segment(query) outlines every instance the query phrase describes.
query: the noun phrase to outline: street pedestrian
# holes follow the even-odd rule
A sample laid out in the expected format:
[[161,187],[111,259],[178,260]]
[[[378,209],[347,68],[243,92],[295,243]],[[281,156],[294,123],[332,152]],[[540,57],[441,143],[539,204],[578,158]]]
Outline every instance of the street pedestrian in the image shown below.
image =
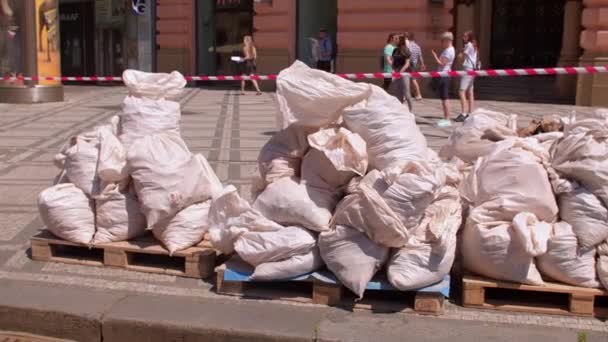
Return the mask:
[[[397,44],[399,39],[398,35],[394,33],[390,33],[387,40],[387,43],[383,49],[382,64],[383,73],[392,73],[393,71],[392,64],[393,66],[393,61],[392,56]],[[387,92],[392,82],[392,77],[384,77],[384,82],[383,87]]]
[[[459,55],[459,59],[463,61],[463,69],[466,71],[478,70],[480,66],[478,55],[479,48],[478,46],[478,42],[475,35],[472,31],[466,31],[463,36],[463,40],[464,46]],[[461,114],[454,120],[457,122],[461,122],[465,121],[474,109],[474,76],[467,75],[460,78],[459,93],[461,108]]]
[[[416,72],[425,71],[426,67],[423,56],[420,46],[416,43],[415,38],[415,34],[412,32],[407,32],[406,36],[409,42],[409,48],[411,55],[410,64],[410,68],[412,72]],[[415,100],[419,101],[422,100],[421,90],[417,78],[411,78],[411,82],[413,86]]]
[[[245,69],[244,75],[250,76],[254,76],[256,72],[257,66],[257,52],[252,36],[246,35],[243,40],[243,50]],[[254,86],[256,90],[256,95],[262,95],[257,81],[253,79],[251,81]],[[242,79],[241,84],[241,94],[245,96],[245,85],[246,81]]]
[[[392,67],[394,72],[402,73],[409,72],[411,55],[407,42],[407,39],[405,35],[400,35],[397,47],[393,50],[392,59],[393,62]],[[412,108],[412,102],[410,84],[410,79],[409,75],[405,75],[400,78],[394,78],[391,85],[390,93],[397,97],[401,103],[407,102],[408,107],[411,112]]]
[[[453,45],[454,35],[450,32],[444,32],[440,37],[443,50],[439,56],[434,49],[432,50],[432,54],[438,66],[437,71],[440,72],[449,72],[452,70],[452,66],[456,56]],[[446,77],[433,78],[433,87],[441,100],[444,118],[438,121],[438,127],[447,127],[451,126],[450,116],[449,95],[450,78],[446,76]]]
[[333,44],[328,34],[326,29],[320,29],[319,34],[319,54],[317,64],[317,69],[319,69],[327,72],[331,72],[331,65],[333,53]]

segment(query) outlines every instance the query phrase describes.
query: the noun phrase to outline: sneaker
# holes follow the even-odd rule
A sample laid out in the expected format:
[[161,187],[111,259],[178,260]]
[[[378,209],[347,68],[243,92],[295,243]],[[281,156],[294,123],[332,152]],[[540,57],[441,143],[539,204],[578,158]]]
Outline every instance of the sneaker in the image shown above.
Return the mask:
[[451,121],[446,119],[442,119],[438,121],[437,126],[441,128],[448,127],[452,126],[451,125]]
[[421,101],[423,98],[420,96],[416,96],[415,99],[417,101]]
[[462,113],[453,121],[458,122],[463,122],[467,119],[469,115],[464,113]]

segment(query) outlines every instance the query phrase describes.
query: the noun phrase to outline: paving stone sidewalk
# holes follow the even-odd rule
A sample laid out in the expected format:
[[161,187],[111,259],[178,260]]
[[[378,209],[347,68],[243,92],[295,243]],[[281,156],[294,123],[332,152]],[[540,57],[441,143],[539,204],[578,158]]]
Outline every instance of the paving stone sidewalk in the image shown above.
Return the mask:
[[[51,287],[66,286],[108,291],[133,291],[153,295],[210,298],[221,298],[228,301],[238,300],[216,295],[212,290],[213,283],[170,276],[141,273],[113,269],[35,262],[29,258],[29,240],[42,226],[37,214],[36,201],[39,192],[49,186],[58,172],[50,161],[70,136],[106,121],[120,110],[120,105],[127,92],[124,87],[68,86],[66,90],[67,102],[35,105],[0,104],[0,279],[44,283]],[[211,90],[190,88],[178,99],[182,106],[182,134],[192,151],[206,156],[223,182],[234,184],[245,198],[249,198],[251,177],[256,174],[256,160],[259,150],[276,131],[277,104],[273,93],[241,96],[235,90]],[[450,303],[445,316],[436,320],[449,319],[535,325],[547,328],[556,327],[608,332],[608,324],[597,319],[543,315],[510,314],[465,309]],[[593,108],[568,106],[480,101],[477,106],[508,113],[518,114],[522,126],[532,119],[547,114],[569,115],[572,111],[591,112]],[[438,129],[435,124],[440,115],[440,103],[434,99],[415,102],[417,121],[433,149],[437,150],[446,142],[450,129]],[[458,108],[458,103],[454,99],[452,108]]]

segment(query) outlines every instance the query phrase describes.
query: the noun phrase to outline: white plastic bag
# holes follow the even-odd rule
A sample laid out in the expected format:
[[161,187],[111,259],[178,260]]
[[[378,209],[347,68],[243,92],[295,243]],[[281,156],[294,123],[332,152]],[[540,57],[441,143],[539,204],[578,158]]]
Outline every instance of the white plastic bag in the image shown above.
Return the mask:
[[296,255],[280,261],[263,263],[256,267],[251,277],[254,280],[260,281],[277,280],[283,280],[288,279],[316,271],[324,265],[318,248],[316,247],[306,254]]
[[235,250],[244,261],[255,267],[261,264],[269,262],[275,262],[287,259],[297,255],[302,255],[310,252],[316,245],[316,235],[308,230],[298,227],[286,227],[279,230],[262,232],[245,232],[235,241]]
[[100,179],[108,183],[120,182],[129,177],[126,165],[126,150],[118,138],[109,127],[103,127],[99,129],[99,158],[97,168],[97,172]]
[[128,165],[142,209],[147,219],[148,227],[153,228],[162,221],[170,218],[179,211],[195,203],[205,201],[222,190],[221,183],[203,156],[199,155],[195,156],[190,153],[182,139],[176,134],[167,132],[144,137],[128,151]]
[[389,256],[389,248],[379,245],[368,239],[366,235],[354,229],[339,225],[334,229],[320,234],[318,243],[322,257],[328,267],[340,281],[344,285],[356,294],[361,299],[369,282],[380,268],[385,264]]
[[466,269],[479,274],[496,279],[534,285],[543,285],[543,280],[534,262],[534,257],[541,255],[546,252],[551,225],[544,222],[539,222],[533,214],[523,213],[516,215],[512,222],[504,222],[496,221],[484,223],[476,222],[475,208],[468,219],[462,235],[462,246],[463,264]]
[[558,195],[559,210],[560,218],[571,225],[580,245],[588,248],[595,247],[608,239],[608,211],[599,199],[592,193],[583,187],[575,187],[574,191],[562,193]]
[[45,190],[40,193],[38,199],[38,207],[41,218],[49,231],[60,238],[76,243],[87,244],[91,241],[95,233],[95,215],[92,202],[83,191],[73,184],[59,184]]
[[548,248],[546,253],[537,257],[537,265],[541,273],[561,282],[576,286],[595,288],[599,286],[599,282],[597,281],[595,256],[596,252],[595,247],[587,247],[581,248],[570,224],[563,222],[559,222],[553,225],[552,237],[548,240]]
[[252,206],[267,218],[284,226],[290,226],[292,225],[304,227],[319,232],[329,229],[329,224],[334,210],[338,200],[333,192],[308,186],[300,183],[297,179],[291,178],[281,178],[268,186],[258,197]]
[[450,136],[447,144],[443,146],[440,152],[440,156],[445,159],[449,159],[456,157],[468,163],[473,163],[478,158],[489,154],[494,148],[496,142],[511,137],[517,137],[516,126],[513,121],[514,119],[504,114],[483,109],[477,109],[472,113],[462,125],[454,130]]
[[307,137],[309,134],[314,132],[317,128],[295,125],[290,126],[276,133],[261,149],[258,159],[258,165],[261,177],[264,182],[263,188],[274,181],[286,177],[300,177],[301,162],[309,147]]
[[170,131],[179,134],[180,130],[181,109],[179,103],[162,99],[156,100],[131,96],[127,96],[123,101],[122,110],[120,114],[120,140],[127,149],[137,140],[148,135]]
[[205,234],[210,228],[209,218],[208,217],[211,201],[194,204],[182,210],[170,219],[162,222],[152,229],[153,234],[167,249],[171,255],[178,251],[186,249],[196,245],[202,241]]
[[73,141],[73,145],[66,152],[65,167],[66,175],[70,182],[74,184],[90,196],[99,192],[99,179],[97,175],[97,169],[99,154],[99,141],[97,136],[78,135]]
[[288,68],[281,71],[277,78],[277,98],[280,109],[278,120],[279,128],[285,128],[294,123],[306,126],[323,127],[337,122],[342,114],[343,109],[359,102],[368,97],[370,93],[370,85],[363,83],[356,83],[332,74],[310,68],[300,61],[296,61]]
[[282,226],[266,218],[259,212],[251,207],[247,201],[240,197],[235,187],[230,185],[214,197],[211,206],[209,214],[209,218],[211,226],[209,233],[211,242],[215,248],[221,251],[225,254],[230,254],[234,252],[234,245],[236,240],[245,232],[260,232],[275,231],[283,229]]
[[124,71],[122,76],[124,84],[128,89],[130,94],[134,96],[143,97],[154,99],[159,99],[177,96],[182,93],[184,87],[186,86],[187,82],[183,75],[176,70],[169,74],[165,73],[151,73],[130,69]]
[[414,115],[410,113],[406,106],[377,86],[371,85],[372,91],[370,96],[360,103],[344,110],[343,117],[344,123],[349,130],[360,135],[367,144],[370,168],[382,170],[399,162],[424,160],[427,156],[427,141],[416,124]]
[[600,281],[604,288],[608,290],[608,240],[602,244],[597,248],[597,252],[599,256],[597,263],[597,274]]
[[414,237],[402,248],[397,251],[389,262],[387,272],[390,283],[398,289],[403,291],[422,288],[441,281],[451,270],[454,260],[457,243],[456,236],[462,222],[462,210],[457,189],[452,187],[445,187],[442,192],[441,197],[430,205],[425,211],[423,222],[413,233]]
[[118,183],[106,188],[100,195],[95,196],[96,212],[96,226],[97,230],[91,244],[99,244],[129,240],[144,234],[147,226],[145,217],[140,209],[138,200],[134,192],[121,192]]

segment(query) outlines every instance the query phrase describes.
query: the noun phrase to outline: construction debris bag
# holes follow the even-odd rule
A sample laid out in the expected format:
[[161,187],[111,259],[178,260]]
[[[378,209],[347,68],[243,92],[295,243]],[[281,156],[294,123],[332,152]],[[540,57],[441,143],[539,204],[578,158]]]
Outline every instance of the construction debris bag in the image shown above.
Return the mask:
[[256,266],[251,278],[257,281],[284,280],[313,272],[321,268],[324,264],[320,254],[319,249],[316,247],[306,254],[296,255],[280,261],[272,262],[267,262]]
[[265,217],[284,226],[289,226],[294,225],[320,232],[328,229],[332,214],[339,199],[334,192],[309,186],[301,182],[295,178],[281,178],[268,186],[258,197],[252,207],[258,211]]
[[242,234],[235,242],[235,250],[240,257],[249,264],[255,267],[264,263],[284,260],[296,255],[302,255],[311,251],[316,245],[316,234],[303,228],[291,226],[274,231],[256,232],[249,231]]
[[305,126],[324,127],[338,122],[344,108],[351,106],[367,98],[370,93],[370,85],[363,83],[356,83],[326,72],[310,68],[300,61],[296,61],[288,68],[282,70],[277,77],[277,97],[279,108],[278,124],[280,128],[285,128],[295,123]]
[[110,127],[103,127],[99,129],[99,158],[97,168],[98,177],[105,182],[110,183],[120,182],[129,177],[128,171],[126,165],[126,150],[120,141]]
[[367,285],[376,273],[386,262],[389,256],[389,248],[379,245],[368,239],[366,235],[356,230],[345,226],[337,225],[333,230],[327,231],[320,234],[318,243],[322,257],[328,268],[339,279],[342,284],[348,288],[360,298],[362,298]]
[[72,146],[65,151],[65,166],[66,176],[70,182],[74,184],[90,196],[99,192],[99,179],[97,174],[97,170],[99,155],[99,140],[97,134],[82,134],[72,139]]
[[177,213],[175,216],[156,225],[152,230],[153,235],[167,248],[171,255],[178,251],[184,250],[200,243],[204,238],[205,233],[209,230],[210,226],[209,217],[208,218],[211,201],[208,201],[191,205]]
[[601,201],[592,193],[583,187],[574,185],[572,191],[558,194],[559,212],[561,219],[571,225],[581,247],[591,248],[596,246],[608,239],[608,211]]
[[569,180],[576,181],[590,191],[602,201],[605,207],[608,207],[608,118],[599,111],[595,117],[579,119],[575,118],[572,123],[567,124],[565,130],[563,138],[554,144],[551,151],[551,165],[560,175]]
[[286,177],[300,177],[301,162],[309,147],[308,143],[307,136],[318,129],[311,127],[300,126],[294,124],[278,132],[262,147],[258,159],[258,166],[261,177],[264,183],[261,190],[274,181]]
[[517,137],[516,126],[516,117],[512,116],[510,117],[504,114],[483,109],[477,109],[472,113],[462,125],[454,130],[450,136],[447,144],[440,150],[440,156],[445,159],[451,159],[456,157],[468,163],[473,163],[478,158],[488,154],[494,149],[496,141],[502,141],[509,137]]
[[539,221],[533,214],[524,212],[515,216],[512,222],[502,222],[498,221],[483,223],[477,222],[474,208],[466,223],[462,236],[462,246],[463,264],[466,269],[475,273],[496,279],[534,285],[543,285],[543,280],[534,262],[534,258],[545,253],[547,249],[547,242],[552,228],[551,224]]
[[308,153],[304,156],[302,164],[302,181],[307,185],[321,189],[337,191],[345,187],[354,176],[364,176],[366,172],[368,161],[365,141],[360,136],[349,131],[345,128],[330,128],[321,130],[308,136],[308,141],[311,147]]
[[344,110],[343,115],[344,125],[351,131],[360,135],[367,144],[370,168],[382,170],[399,162],[424,160],[427,156],[427,141],[416,124],[414,115],[410,113],[406,106],[380,88],[374,85],[370,85],[372,90],[370,95],[363,101]]
[[95,233],[95,214],[92,202],[84,192],[73,184],[59,184],[45,190],[40,193],[38,199],[38,207],[41,218],[49,231],[62,239],[76,243],[87,244],[91,241]]
[[146,231],[146,219],[140,209],[139,202],[134,192],[121,191],[119,184],[115,184],[105,189],[102,193],[95,197],[96,217],[96,226],[97,230],[91,244],[99,244],[130,240],[131,239],[143,235]]
[[130,95],[138,97],[154,99],[162,99],[176,96],[181,94],[187,82],[183,75],[175,70],[171,74],[163,73],[151,73],[130,69],[123,71],[122,79],[125,85],[128,89]]
[[235,187],[230,185],[214,196],[209,213],[209,218],[211,226],[209,233],[211,242],[216,249],[226,254],[234,254],[235,242],[244,232],[260,232],[277,231],[283,229],[282,226],[264,217],[261,213],[250,206],[249,202],[240,197]]
[[604,288],[608,290],[608,240],[602,244],[597,248],[597,252],[599,256],[597,262],[597,274],[600,281]]
[[593,288],[599,287],[596,272],[595,247],[580,247],[576,236],[571,225],[565,222],[559,222],[553,225],[552,235],[548,241],[547,252],[537,257],[537,265],[542,274],[564,283],[572,285]]
[[454,261],[457,243],[457,234],[462,222],[462,208],[457,188],[446,186],[441,191],[441,195],[425,211],[423,222],[415,230],[412,237],[405,246],[397,250],[388,264],[387,271],[389,282],[398,289],[404,291],[422,288],[440,282],[450,271]]
[[178,212],[192,204],[208,200],[216,193],[221,192],[222,187],[219,180],[205,158],[201,155],[192,155],[181,138],[175,133],[165,132],[144,137],[131,147],[128,153],[128,167],[143,211],[146,216],[149,229],[153,228],[162,221],[170,218]]
[[120,114],[120,140],[127,149],[137,140],[149,135],[157,133],[168,132],[180,133],[181,108],[179,103],[163,99],[153,99],[128,96],[123,100],[122,111]]

